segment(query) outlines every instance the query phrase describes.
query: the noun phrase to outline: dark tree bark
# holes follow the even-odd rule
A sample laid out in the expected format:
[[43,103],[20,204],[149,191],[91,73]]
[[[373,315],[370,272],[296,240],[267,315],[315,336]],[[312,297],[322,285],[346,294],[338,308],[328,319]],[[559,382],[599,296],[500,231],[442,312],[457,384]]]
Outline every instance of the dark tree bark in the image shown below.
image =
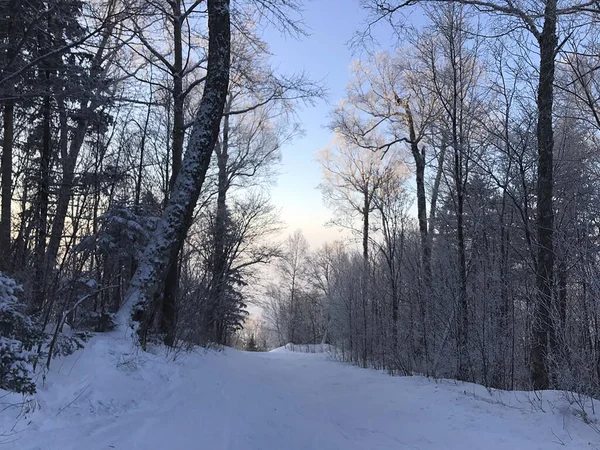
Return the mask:
[[[226,115],[223,120],[222,133],[222,139],[217,151],[218,179],[217,205],[214,226],[214,251],[212,269],[212,275],[210,295],[214,310],[217,312],[217,316],[213,318],[215,325],[215,334],[216,342],[220,344],[225,344],[226,337],[224,320],[226,319],[220,315],[219,303],[223,294],[224,283],[226,282],[227,260],[226,248],[227,216],[227,195],[229,188],[228,164],[229,152],[229,116]],[[231,97],[226,107],[228,112],[231,107]]]
[[371,208],[372,195],[367,184],[364,193],[364,201],[362,210],[363,220],[362,240],[363,262],[362,293],[363,319],[363,364],[366,368],[368,357],[368,309],[369,281],[370,277],[369,270],[369,223]]
[[[51,113],[51,105],[50,94],[46,93],[43,101],[42,114],[42,145],[40,153],[40,163],[39,180],[37,204],[37,217],[36,224],[37,230],[35,248],[34,252],[36,259],[35,265],[36,267],[36,286],[34,292],[34,300],[37,307],[43,308],[46,297],[46,287],[47,271],[44,263],[47,243],[48,227],[48,213],[50,194],[50,173],[52,154]],[[50,71],[45,69],[45,79],[49,89],[50,80]]]
[[[534,36],[537,41],[540,55],[537,100],[538,177],[537,182],[537,230],[538,236],[535,272],[537,292],[531,352],[531,378],[534,389],[549,389],[548,349],[549,345],[549,336],[554,332],[551,315],[553,283],[554,257],[553,165],[554,144],[553,127],[553,86],[555,78],[555,65],[557,53],[560,49],[557,31],[558,17],[562,15],[573,17],[577,14],[595,14],[599,8],[595,4],[574,2],[564,5],[559,11],[556,0],[545,0],[543,4],[544,10],[539,12],[521,9],[515,3],[508,1],[478,0],[443,0],[439,2],[466,4],[494,14],[511,17],[518,22]],[[371,0],[368,5],[380,17],[390,16],[401,9],[418,2],[382,2]],[[536,23],[538,18],[544,21],[541,31]]]
[[549,385],[548,363],[547,358],[549,336],[553,328],[551,315],[554,256],[553,244],[554,224],[553,195],[553,155],[554,147],[553,124],[553,89],[555,74],[555,60],[558,43],[557,32],[557,0],[547,0],[544,15],[544,25],[541,34],[537,37],[540,50],[540,66],[537,102],[538,112],[537,137],[538,141],[538,179],[537,190],[538,212],[537,216],[538,242],[536,283],[538,295],[533,333],[533,343],[531,351],[531,376],[534,389],[547,389]]
[[[183,48],[182,33],[184,17],[182,11],[181,0],[174,0],[172,4],[173,18],[172,22],[173,30],[174,60],[172,68],[173,88],[172,92],[173,100],[173,129],[171,171],[171,176],[169,186],[171,193],[174,188],[176,179],[181,169],[184,140],[185,136],[184,109],[185,97],[183,93]],[[179,251],[172,258],[169,264],[169,270],[166,277],[162,305],[161,330],[165,335],[165,345],[173,346],[175,339],[175,332],[180,268],[178,262]]]
[[146,143],[148,134],[148,130],[152,108],[152,93],[151,91],[149,102],[147,108],[146,116],[143,128],[140,130],[142,133],[140,144],[140,153],[137,170],[135,189],[134,204],[137,212],[140,213],[140,203],[142,187],[142,181],[144,174],[144,169],[146,150]]
[[126,304],[133,308],[131,317],[135,322],[141,321],[138,332],[141,345],[145,347],[147,333],[160,302],[160,296],[156,296],[164,282],[170,263],[181,248],[192,220],[192,215],[201,191],[214,147],[217,140],[229,82],[230,52],[230,23],[229,0],[208,0],[208,22],[209,34],[208,67],[204,91],[198,112],[189,137],[186,154],[161,220],[145,250],[143,257],[130,284],[126,298]]
[[[62,174],[58,190],[55,213],[52,221],[48,243],[44,259],[44,271],[48,274],[53,271],[57,263],[58,254],[63,236],[69,205],[73,196],[73,189],[75,181],[75,169],[95,112],[99,105],[100,100],[96,97],[82,102],[77,112],[71,114],[76,123],[75,129],[71,132],[68,122],[69,115],[65,96],[58,94],[55,98],[60,117],[60,128],[61,132],[59,145],[60,159]],[[115,21],[109,20],[102,32],[102,37],[92,60],[91,74],[102,74],[102,65],[107,59],[115,57],[114,49],[108,50],[110,46],[110,39],[115,28]],[[102,81],[92,88],[95,95],[100,96],[104,87]],[[107,8],[108,14],[111,15],[116,1],[112,0]]]
[[2,169],[2,185],[1,194],[2,206],[0,222],[0,270],[8,270],[11,247],[11,215],[12,193],[12,155],[14,132],[14,103],[11,101],[4,103],[3,118]]
[[425,286],[429,286],[431,282],[431,248],[428,236],[428,226],[426,200],[425,181],[425,172],[426,164],[424,148],[419,149],[419,140],[415,128],[412,112],[408,100],[403,104],[406,114],[406,119],[409,135],[410,148],[415,162],[416,173],[417,201],[417,214],[421,241],[422,261],[425,274]]
[[459,161],[459,151],[455,150],[455,176],[457,176],[456,187],[456,207],[458,256],[459,272],[459,289],[458,342],[459,350],[458,359],[458,368],[457,379],[462,380],[468,380],[468,334],[469,330],[468,315],[468,310],[469,304],[467,294],[467,284],[466,255],[464,231],[464,196],[462,175],[462,171]]
[[[0,215],[0,270],[8,271],[11,251],[11,235],[12,217],[11,213],[12,199],[13,144],[14,136],[14,116],[15,102],[11,98],[14,94],[12,85],[8,82],[5,86],[0,86],[8,99],[3,102],[3,134],[1,168],[1,201],[2,205]],[[2,30],[3,38],[7,38],[8,42],[5,51],[3,65],[1,73],[5,76],[10,74],[11,64],[16,53],[16,47],[17,37],[14,32],[16,11],[18,7],[17,3],[13,0],[4,5],[5,23],[6,29]]]
[[[45,256],[45,263],[48,271],[55,265],[63,233],[70,200],[73,194],[73,185],[75,178],[75,167],[80,150],[83,145],[89,122],[87,119],[81,119],[72,137],[69,151],[65,148],[61,149],[62,178],[58,193],[56,209],[52,224],[49,241]],[[68,127],[61,132],[68,133]],[[67,139],[64,135],[60,139]]]

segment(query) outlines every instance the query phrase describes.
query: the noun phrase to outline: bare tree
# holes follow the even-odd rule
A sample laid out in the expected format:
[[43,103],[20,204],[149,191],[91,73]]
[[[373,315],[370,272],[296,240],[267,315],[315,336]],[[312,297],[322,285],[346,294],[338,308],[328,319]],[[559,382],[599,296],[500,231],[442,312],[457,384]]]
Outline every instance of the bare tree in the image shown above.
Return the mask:
[[279,280],[278,284],[271,283],[267,288],[268,301],[265,305],[269,319],[274,326],[281,345],[289,343],[296,344],[304,343],[301,338],[303,332],[302,315],[302,298],[306,288],[306,276],[309,248],[306,239],[299,229],[291,235],[285,241],[283,254],[277,265]]
[[[538,234],[536,271],[538,295],[531,359],[531,378],[535,389],[545,389],[549,387],[549,382],[547,358],[549,339],[552,329],[550,313],[552,306],[552,293],[554,262],[553,237],[554,230],[553,179],[554,138],[553,123],[554,88],[556,57],[570,37],[570,30],[592,23],[592,15],[598,11],[596,1],[582,2],[574,1],[559,5],[557,0],[548,0],[533,8],[509,1],[456,0],[455,3],[471,6],[475,9],[509,21],[506,30],[526,30],[533,38],[538,47],[540,56],[538,69],[537,102],[538,177],[537,192],[537,228]],[[374,15],[374,20],[392,17],[403,8],[419,2],[386,1],[365,1],[366,6]],[[560,19],[564,19],[569,26],[562,29],[558,27]]]
[[214,146],[217,140],[220,123],[226,98],[229,78],[230,40],[229,0],[208,0],[208,11],[209,41],[207,74],[203,95],[188,142],[187,151],[162,218],[147,248],[129,287],[126,303],[133,308],[134,319],[141,320],[139,332],[141,345],[145,347],[147,333],[161,298],[156,295],[168,271],[169,263],[182,246],[207,172]]
[[370,233],[372,226],[370,222],[371,214],[375,208],[374,200],[377,192],[390,178],[401,176],[405,170],[404,166],[395,152],[378,150],[382,146],[376,145],[370,148],[357,146],[341,137],[335,148],[326,148],[320,152],[317,158],[321,164],[323,169],[324,181],[321,186],[325,199],[333,208],[338,219],[333,222],[348,227],[354,231],[354,220],[358,215],[361,223],[362,253],[364,266],[362,282],[363,359],[365,365],[367,360],[368,339],[368,329],[369,263]]
[[[417,212],[422,242],[424,270],[428,280],[431,275],[431,245],[428,238],[427,200],[425,184],[425,175],[427,163],[426,154],[426,138],[431,133],[438,108],[435,95],[430,95],[424,82],[425,75],[421,62],[413,56],[411,51],[402,52],[398,51],[395,55],[380,53],[370,57],[365,61],[357,61],[352,65],[353,79],[347,90],[347,97],[334,112],[331,127],[355,145],[366,148],[375,148],[385,151],[393,148],[395,152],[405,143],[409,148],[414,162],[416,178]],[[432,206],[436,203],[437,189],[432,192]]]
[[[234,34],[232,79],[225,107],[221,130],[215,150],[217,163],[217,202],[214,228],[215,232],[211,287],[210,291],[211,303],[217,304],[222,294],[222,288],[227,285],[229,276],[226,249],[226,237],[228,225],[228,198],[233,190],[261,184],[269,180],[273,165],[278,161],[280,146],[293,137],[299,131],[293,120],[294,109],[296,102],[312,103],[322,95],[322,89],[303,75],[287,78],[277,76],[266,60],[266,45],[248,31],[244,35]],[[222,343],[226,338],[217,319],[217,342]]]

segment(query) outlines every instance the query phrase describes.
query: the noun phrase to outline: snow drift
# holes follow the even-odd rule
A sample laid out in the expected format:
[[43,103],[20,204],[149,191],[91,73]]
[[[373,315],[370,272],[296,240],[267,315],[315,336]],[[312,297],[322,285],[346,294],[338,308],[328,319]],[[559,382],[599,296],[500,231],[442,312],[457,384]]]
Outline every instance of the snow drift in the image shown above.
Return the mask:
[[600,447],[600,437],[590,416],[586,425],[579,407],[560,392],[545,392],[541,398],[529,393],[492,391],[476,385],[446,381],[437,382],[420,377],[390,377],[381,372],[361,369],[330,360],[326,353],[293,352],[285,347],[269,353],[249,353],[226,349],[220,352],[200,350],[192,353],[168,354],[162,346],[145,353],[132,349],[130,342],[117,332],[93,338],[83,351],[56,360],[45,381],[39,380],[38,394],[28,397],[23,409],[22,397],[4,393],[0,418],[3,448],[19,450],[196,449],[292,450],[309,449],[333,450],[440,449],[591,449]]

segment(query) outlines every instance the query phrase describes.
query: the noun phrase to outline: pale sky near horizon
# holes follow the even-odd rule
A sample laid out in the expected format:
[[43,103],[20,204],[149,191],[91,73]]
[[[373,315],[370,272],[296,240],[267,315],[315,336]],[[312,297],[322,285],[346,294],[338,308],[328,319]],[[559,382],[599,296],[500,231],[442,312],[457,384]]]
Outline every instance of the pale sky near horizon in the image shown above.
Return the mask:
[[[307,0],[304,5],[303,17],[310,35],[300,40],[283,36],[279,31],[269,28],[263,33],[263,39],[268,43],[273,56],[273,65],[282,73],[294,73],[304,71],[315,81],[322,80],[328,92],[328,99],[319,102],[315,106],[299,107],[298,116],[305,134],[296,138],[282,149],[282,163],[276,185],[271,188],[272,201],[281,211],[281,217],[287,227],[283,235],[287,236],[300,228],[313,248],[342,237],[338,228],[324,226],[332,216],[324,203],[318,186],[321,181],[321,169],[315,158],[316,152],[329,145],[334,135],[327,127],[330,112],[343,97],[346,86],[350,78],[349,66],[357,56],[349,47],[348,42],[355,32],[365,28],[366,12],[360,8],[358,0]],[[386,33],[384,25],[381,32]]]

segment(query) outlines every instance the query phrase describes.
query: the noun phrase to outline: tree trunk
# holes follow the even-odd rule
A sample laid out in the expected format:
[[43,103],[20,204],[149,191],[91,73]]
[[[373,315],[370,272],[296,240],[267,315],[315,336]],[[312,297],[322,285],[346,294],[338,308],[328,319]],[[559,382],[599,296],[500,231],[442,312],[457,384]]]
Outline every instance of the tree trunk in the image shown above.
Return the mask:
[[[62,150],[62,177],[59,189],[55,214],[52,224],[48,246],[45,257],[45,262],[47,270],[53,267],[56,263],[62,237],[69,205],[73,192],[73,186],[75,175],[75,169],[76,163],[80,150],[83,145],[88,125],[88,120],[83,119],[79,122],[72,139],[69,151]],[[68,127],[62,131],[68,134]],[[61,136],[61,139],[67,139],[66,136]]]
[[[465,381],[468,379],[468,309],[467,288],[466,257],[464,233],[464,194],[461,187],[457,191],[457,228],[459,275],[459,333],[458,338],[459,354],[458,379]],[[457,187],[461,185],[462,183],[457,183]]]
[[566,262],[563,257],[558,264],[558,317],[560,324],[562,330],[564,331],[566,326],[567,310],[568,284],[568,271]]
[[549,335],[552,331],[551,312],[554,258],[553,243],[554,215],[552,198],[553,194],[553,87],[555,72],[555,54],[557,46],[557,19],[556,12],[557,4],[556,0],[547,0],[544,17],[544,27],[538,38],[540,50],[540,65],[537,101],[538,113],[537,133],[538,145],[538,179],[537,183],[538,209],[537,219],[538,237],[536,284],[538,293],[533,328],[533,343],[531,351],[531,377],[534,389],[549,389],[548,361],[547,356]]
[[370,206],[371,208],[368,186],[364,193],[363,216],[363,240],[362,244],[363,250],[363,266],[362,289],[363,324],[363,364],[365,368],[367,365],[368,329],[368,320],[367,316],[368,306],[368,297],[369,291],[368,287],[369,273],[369,253],[368,249],[369,237],[369,224]]
[[454,108],[452,119],[452,124],[454,159],[454,178],[456,193],[456,198],[455,202],[457,226],[456,224],[459,278],[459,290],[457,324],[458,336],[458,356],[457,379],[465,381],[468,379],[468,309],[467,286],[466,253],[464,231],[464,188],[466,183],[464,169],[464,149],[458,115],[458,94],[455,80]]
[[444,166],[445,155],[447,148],[446,138],[443,135],[438,158],[438,164],[431,194],[430,207],[428,235],[430,249],[432,246],[432,241],[434,222],[437,212],[437,201],[439,193]]
[[[182,157],[185,134],[184,115],[183,76],[182,22],[181,1],[177,0],[172,3],[174,21],[173,22],[174,57],[173,72],[173,106],[174,104],[171,178],[169,185],[170,194],[174,188],[176,179],[181,169]],[[173,346],[175,339],[175,332],[177,308],[177,301],[179,282],[179,266],[178,262],[179,250],[170,259],[168,272],[165,281],[162,304],[161,330],[165,335],[164,343],[169,346]]]
[[[52,224],[48,246],[45,257],[45,270],[52,268],[56,263],[58,253],[63,235],[67,212],[73,193],[73,185],[75,177],[75,170],[80,152],[84,142],[90,123],[90,117],[98,106],[97,101],[83,102],[78,111],[71,116],[78,117],[77,126],[72,136],[70,145],[68,144],[69,138],[68,115],[64,97],[55,96],[60,116],[61,137],[59,142],[62,170],[62,178],[60,184],[55,214]],[[101,64],[115,23],[109,23],[104,31],[102,40],[93,58],[91,71],[97,73],[101,71]],[[111,0],[112,4],[109,10],[114,7],[115,1]]]
[[4,271],[9,268],[9,263],[11,247],[11,215],[12,193],[12,155],[14,132],[14,103],[8,100],[4,105],[3,129],[2,166],[2,184],[1,195],[2,205],[0,221],[0,270]]
[[431,282],[431,250],[428,235],[428,229],[426,203],[425,182],[425,153],[424,149],[420,150],[418,145],[419,143],[416,134],[412,113],[409,102],[407,100],[405,104],[406,115],[410,141],[411,150],[415,163],[416,170],[417,206],[417,210],[419,229],[421,241],[422,261],[425,274],[425,285],[429,286]]
[[147,332],[154,314],[160,303],[160,297],[156,296],[158,289],[162,287],[169,268],[169,263],[180,250],[192,220],[192,215],[201,191],[214,147],[218,136],[220,123],[226,98],[229,81],[230,53],[230,25],[229,0],[208,0],[208,18],[209,40],[207,76],[204,91],[198,112],[188,142],[186,154],[161,220],[158,225],[146,249],[129,287],[125,302],[132,310],[132,320],[142,320],[138,331],[141,345],[145,348]]
[[[12,185],[14,126],[14,110],[15,102],[9,98],[15,94],[10,82],[6,86],[2,86],[4,93],[9,99],[3,102],[3,134],[1,168],[1,198],[0,227],[0,271],[7,271],[10,267],[12,214],[11,216],[12,200]],[[13,0],[4,5],[3,10],[6,27],[7,44],[4,50],[5,63],[10,63],[15,55],[17,38],[14,32],[15,24],[13,16],[18,15],[18,2]],[[2,69],[2,76],[10,74],[10,67],[5,65]]]
[[[48,273],[44,262],[47,242],[48,228],[48,212],[50,193],[50,171],[52,146],[51,139],[51,112],[50,95],[46,94],[44,100],[42,113],[43,117],[42,126],[42,145],[40,157],[40,162],[39,185],[37,203],[37,229],[35,249],[34,252],[36,260],[36,275],[34,297],[34,301],[39,308],[43,307],[46,299],[46,285]],[[49,85],[50,74],[48,70],[46,70],[46,80]]]
[[144,170],[146,143],[151,112],[152,110],[152,91],[151,91],[145,120],[140,143],[140,153],[137,170],[137,175],[135,189],[134,204],[136,211],[136,213],[140,213],[140,205],[142,186],[142,182]]
[[[217,152],[218,172],[218,183],[217,206],[214,227],[215,232],[214,241],[214,255],[211,294],[211,298],[213,305],[217,314],[214,318],[217,332],[215,337],[218,344],[225,344],[225,335],[224,318],[220,312],[219,304],[222,300],[223,290],[227,274],[227,257],[225,249],[226,232],[228,227],[227,218],[227,210],[226,201],[229,184],[227,169],[229,132],[229,118],[225,115],[223,122],[222,142]],[[229,101],[227,109],[231,106]]]
[[[426,167],[425,150],[419,148],[412,113],[409,102],[406,100],[405,107],[411,150],[415,162],[416,174],[417,213],[421,244],[421,257],[424,275],[419,298],[419,312],[422,319],[422,333],[419,337],[419,346],[423,351],[426,356],[428,354],[427,343],[427,336],[428,332],[426,320],[427,312],[427,307],[426,302],[431,299],[429,294],[432,286],[431,251],[432,244],[428,229],[425,183],[425,171]],[[441,171],[439,171],[432,196],[430,213],[434,215],[437,194],[439,187],[439,179],[441,179]]]

